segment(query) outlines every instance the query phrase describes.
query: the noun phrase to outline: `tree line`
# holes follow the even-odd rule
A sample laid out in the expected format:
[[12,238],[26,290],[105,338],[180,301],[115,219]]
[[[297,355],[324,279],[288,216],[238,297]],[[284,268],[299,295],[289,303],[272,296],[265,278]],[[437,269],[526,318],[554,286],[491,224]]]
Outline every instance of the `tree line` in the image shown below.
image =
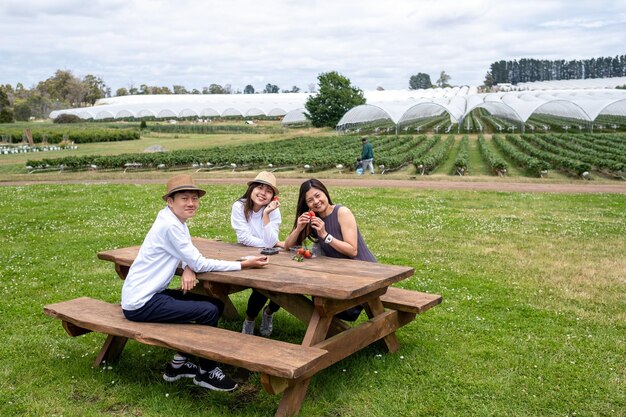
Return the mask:
[[626,55],[611,57],[602,57],[580,60],[547,60],[523,58],[519,60],[502,60],[492,63],[486,75],[484,84],[488,87],[498,84],[506,83],[515,84],[526,82],[561,80],[606,78],[626,76]]
[[[27,121],[32,118],[39,119],[48,117],[51,111],[67,108],[73,108],[93,105],[99,99],[112,96],[112,91],[102,78],[89,74],[81,78],[76,76],[69,70],[57,70],[54,75],[30,88],[26,88],[22,83],[17,83],[15,87],[10,84],[0,85],[0,123],[9,123],[15,121]],[[138,88],[132,85],[128,88],[118,88],[115,92],[115,96],[151,94],[253,94],[258,93],[252,85],[248,84],[243,90],[233,90],[230,84],[221,85],[217,84],[212,84],[201,89],[188,89],[183,85],[163,86],[150,86],[142,83]],[[302,90],[295,85],[288,89],[282,89],[273,83],[267,83],[264,89],[258,92],[267,94],[276,93],[298,93]],[[308,85],[310,92],[316,92],[316,85],[312,83]]]

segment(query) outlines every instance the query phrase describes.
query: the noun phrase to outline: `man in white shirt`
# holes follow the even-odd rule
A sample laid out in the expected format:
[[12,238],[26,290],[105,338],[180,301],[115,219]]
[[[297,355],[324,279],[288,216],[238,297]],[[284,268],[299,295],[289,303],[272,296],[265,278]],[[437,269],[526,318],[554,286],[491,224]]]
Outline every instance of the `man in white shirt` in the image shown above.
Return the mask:
[[[167,184],[167,193],[162,197],[168,205],[160,211],[145,239],[123,285],[121,302],[124,315],[128,320],[146,322],[192,323],[216,326],[223,309],[222,301],[188,293],[196,285],[196,272],[239,270],[243,268],[263,267],[268,264],[267,257],[258,257],[241,262],[216,260],[204,257],[192,243],[186,221],[194,216],[199,206],[199,199],[207,193],[196,186],[190,175],[180,174],[170,179]],[[237,388],[237,384],[222,372],[215,362],[199,357],[199,367],[194,364],[182,354],[177,353],[172,361],[167,364],[163,378],[170,382],[183,378],[194,378],[194,384],[213,390],[231,391]],[[183,269],[181,291],[168,288],[180,262]]]

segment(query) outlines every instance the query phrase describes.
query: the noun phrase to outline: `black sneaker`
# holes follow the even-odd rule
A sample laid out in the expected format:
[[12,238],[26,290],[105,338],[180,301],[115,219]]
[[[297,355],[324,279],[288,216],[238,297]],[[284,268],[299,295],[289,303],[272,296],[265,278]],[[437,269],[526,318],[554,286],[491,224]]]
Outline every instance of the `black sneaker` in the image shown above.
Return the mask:
[[197,385],[211,390],[220,391],[234,391],[238,386],[238,384],[223,373],[219,367],[216,367],[212,370],[201,374],[199,370],[193,381]]
[[178,380],[182,378],[194,378],[198,370],[198,366],[188,360],[178,368],[174,368],[170,361],[166,366],[165,372],[163,375],[163,379],[168,382],[173,382]]

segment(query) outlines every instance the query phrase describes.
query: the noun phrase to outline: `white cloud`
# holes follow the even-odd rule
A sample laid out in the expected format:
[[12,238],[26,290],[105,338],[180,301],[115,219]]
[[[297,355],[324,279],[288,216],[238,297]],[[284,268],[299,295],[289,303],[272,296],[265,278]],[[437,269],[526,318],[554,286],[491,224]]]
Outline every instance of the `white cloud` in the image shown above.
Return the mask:
[[392,0],[385,2],[369,0],[316,0],[303,3],[291,0],[243,1],[137,1],[21,0],[5,0],[0,5],[0,54],[3,64],[0,83],[32,85],[51,76],[56,69],[71,69],[79,77],[89,73],[100,76],[114,89],[132,84],[166,85],[179,84],[199,89],[212,83],[230,84],[236,89],[251,83],[260,91],[268,82],[289,90],[295,84],[304,90],[322,72],[337,70],[363,89],[407,87],[409,76],[426,71],[434,81],[444,69],[456,84],[480,84],[492,61],[524,58],[575,59],[624,54],[626,5],[616,1],[576,2],[560,0],[503,1],[479,0],[460,2],[449,0]]

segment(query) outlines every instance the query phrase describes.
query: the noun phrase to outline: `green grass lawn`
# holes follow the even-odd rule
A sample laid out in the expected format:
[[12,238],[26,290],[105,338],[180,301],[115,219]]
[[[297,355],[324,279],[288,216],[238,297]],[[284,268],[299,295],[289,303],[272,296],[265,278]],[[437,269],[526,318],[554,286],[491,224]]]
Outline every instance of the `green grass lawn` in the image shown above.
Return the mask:
[[[414,266],[417,274],[401,283],[404,287],[443,295],[444,302],[397,332],[401,350],[388,355],[380,344],[371,346],[313,377],[300,416],[626,416],[626,301],[626,197],[618,194],[543,194],[331,188],[332,199],[351,208],[372,251],[381,262]],[[122,284],[110,263],[96,259],[97,251],[140,244],[162,204],[163,185],[39,185],[2,188],[0,262],[1,280],[0,416],[151,416],[174,415],[215,416],[272,416],[280,398],[266,394],[260,387],[258,374],[242,380],[242,388],[234,394],[207,392],[186,381],[167,383],[161,379],[162,367],[170,357],[170,352],[129,341],[119,363],[96,369],[90,367],[105,337],[97,333],[71,338],[65,334],[59,321],[42,314],[43,305],[85,295],[118,303]],[[211,186],[199,212],[190,225],[192,235],[235,241],[229,221],[231,203],[245,191],[242,186]],[[275,320],[274,338],[297,341],[303,336],[304,326],[281,310]],[[280,236],[285,236],[293,221],[297,187],[282,187],[281,196],[284,223]],[[248,294],[237,294],[234,302],[242,313]],[[238,331],[239,321],[219,324]]]

